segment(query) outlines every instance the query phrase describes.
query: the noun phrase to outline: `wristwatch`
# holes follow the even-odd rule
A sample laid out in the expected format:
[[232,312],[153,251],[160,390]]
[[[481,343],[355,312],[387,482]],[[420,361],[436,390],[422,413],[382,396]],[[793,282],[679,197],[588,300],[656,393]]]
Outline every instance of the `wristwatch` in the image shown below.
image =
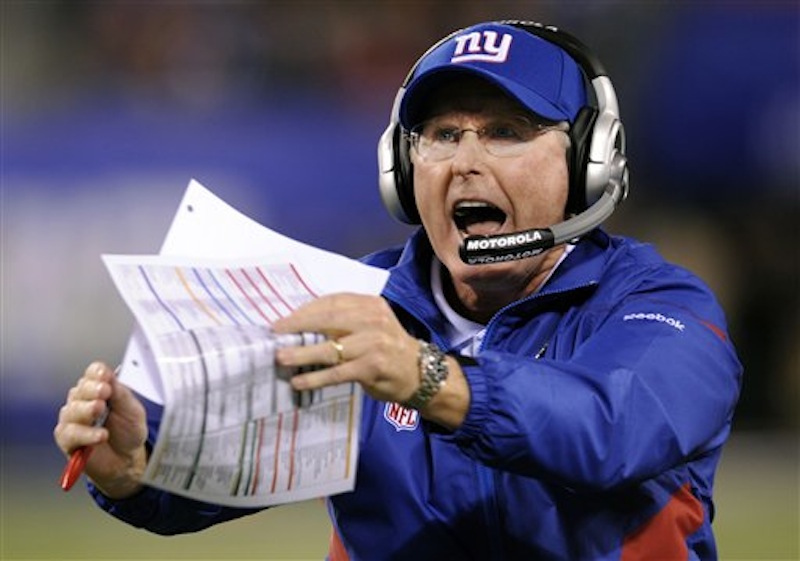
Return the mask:
[[424,407],[440,390],[449,375],[449,370],[445,354],[434,344],[420,340],[420,347],[418,360],[420,379],[420,385],[411,398],[402,404],[405,407],[418,410]]

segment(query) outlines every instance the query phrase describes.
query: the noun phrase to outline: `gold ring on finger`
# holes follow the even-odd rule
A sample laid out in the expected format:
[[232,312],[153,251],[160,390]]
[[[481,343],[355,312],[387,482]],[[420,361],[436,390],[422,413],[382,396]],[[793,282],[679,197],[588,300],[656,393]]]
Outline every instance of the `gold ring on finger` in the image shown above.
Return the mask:
[[333,347],[336,352],[336,360],[334,364],[338,365],[345,362],[344,351],[344,347],[339,341],[335,340],[330,340],[329,342]]

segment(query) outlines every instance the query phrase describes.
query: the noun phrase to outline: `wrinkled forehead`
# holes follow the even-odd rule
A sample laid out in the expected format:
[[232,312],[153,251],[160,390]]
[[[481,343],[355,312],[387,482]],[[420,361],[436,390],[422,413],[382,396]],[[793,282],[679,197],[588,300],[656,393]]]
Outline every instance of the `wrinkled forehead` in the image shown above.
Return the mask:
[[465,73],[450,73],[429,85],[419,99],[414,117],[415,125],[432,118],[450,114],[465,114],[492,117],[522,115],[538,120],[544,120],[525,107],[501,88],[480,77]]

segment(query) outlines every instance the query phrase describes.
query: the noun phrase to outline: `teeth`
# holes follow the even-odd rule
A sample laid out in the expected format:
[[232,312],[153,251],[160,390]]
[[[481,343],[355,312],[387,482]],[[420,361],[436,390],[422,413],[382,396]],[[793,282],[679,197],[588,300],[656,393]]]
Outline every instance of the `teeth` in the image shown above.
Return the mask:
[[475,208],[484,207],[489,207],[493,206],[488,203],[480,201],[462,201],[455,206],[456,210],[463,209]]
[[481,201],[463,201],[456,204],[454,208],[454,215],[463,217],[473,213],[482,213],[489,212],[493,210],[500,212],[494,205]]

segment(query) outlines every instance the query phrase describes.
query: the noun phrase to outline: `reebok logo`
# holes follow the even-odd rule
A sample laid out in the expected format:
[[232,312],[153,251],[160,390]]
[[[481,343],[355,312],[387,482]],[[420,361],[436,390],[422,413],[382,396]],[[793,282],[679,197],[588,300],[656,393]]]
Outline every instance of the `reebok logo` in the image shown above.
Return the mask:
[[680,321],[671,317],[667,317],[659,313],[647,312],[641,312],[637,313],[626,314],[623,318],[623,321],[641,320],[648,321],[654,321],[666,324],[682,332],[684,331],[685,325]]
[[508,34],[503,34],[498,45],[498,33],[494,31],[484,31],[483,33],[476,31],[471,33],[459,36],[455,38],[456,46],[451,62],[456,63],[471,61],[477,61],[501,63],[505,62],[507,58],[512,40],[512,35]]

